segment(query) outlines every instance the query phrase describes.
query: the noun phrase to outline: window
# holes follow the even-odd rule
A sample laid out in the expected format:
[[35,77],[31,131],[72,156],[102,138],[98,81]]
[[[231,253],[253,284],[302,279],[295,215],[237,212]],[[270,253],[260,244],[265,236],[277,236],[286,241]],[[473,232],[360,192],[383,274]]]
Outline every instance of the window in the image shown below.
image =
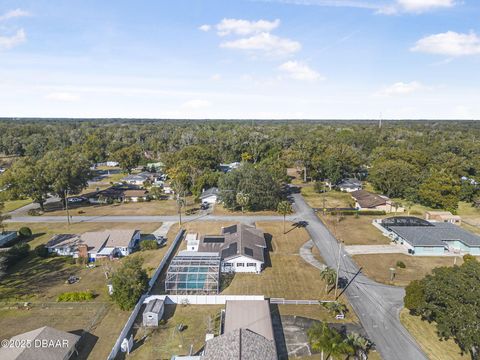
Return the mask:
[[234,265],[231,263],[224,263],[223,266],[226,267],[230,267]]
[[256,264],[254,263],[247,263],[247,267],[256,267]]
[[244,267],[244,263],[237,263],[236,266],[239,267]]

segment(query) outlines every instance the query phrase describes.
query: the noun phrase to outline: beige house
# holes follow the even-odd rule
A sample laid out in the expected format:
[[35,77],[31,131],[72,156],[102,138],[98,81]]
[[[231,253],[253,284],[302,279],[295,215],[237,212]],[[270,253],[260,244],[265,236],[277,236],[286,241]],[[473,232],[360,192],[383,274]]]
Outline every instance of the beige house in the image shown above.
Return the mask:
[[426,212],[425,213],[425,219],[430,221],[441,222],[447,222],[458,225],[461,225],[461,217],[457,215],[453,215],[451,212],[447,211],[428,211]]
[[386,213],[397,212],[403,212],[406,210],[401,206],[392,201],[391,199],[386,196],[373,193],[369,192],[365,190],[358,190],[350,193],[352,197],[355,201],[355,207],[359,210],[372,210],[385,211]]

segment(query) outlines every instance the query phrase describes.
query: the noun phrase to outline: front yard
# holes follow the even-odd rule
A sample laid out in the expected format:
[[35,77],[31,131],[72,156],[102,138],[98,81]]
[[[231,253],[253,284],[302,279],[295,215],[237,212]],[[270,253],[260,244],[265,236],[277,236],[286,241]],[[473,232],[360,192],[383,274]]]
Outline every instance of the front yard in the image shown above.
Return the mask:
[[350,194],[345,192],[336,191],[334,190],[323,193],[319,193],[314,190],[313,184],[309,184],[301,187],[301,193],[307,203],[313,208],[317,208],[321,209],[325,206],[327,208],[347,208],[351,207],[354,203]]

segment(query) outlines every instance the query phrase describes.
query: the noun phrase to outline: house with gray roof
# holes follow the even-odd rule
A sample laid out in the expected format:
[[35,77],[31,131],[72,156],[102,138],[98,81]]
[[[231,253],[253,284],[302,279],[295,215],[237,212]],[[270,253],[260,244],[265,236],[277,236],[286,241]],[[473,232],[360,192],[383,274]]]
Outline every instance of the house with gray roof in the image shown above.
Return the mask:
[[238,360],[277,360],[277,355],[268,299],[258,301],[227,301],[226,305],[224,333],[206,342],[204,353],[201,360],[221,360],[225,359]]
[[198,252],[218,253],[222,260],[222,272],[239,272],[260,273],[264,266],[265,260],[265,252],[267,247],[263,231],[252,226],[241,224],[222,228],[221,235],[207,235],[201,236],[198,248]]
[[443,255],[447,253],[458,253],[465,254],[480,255],[480,236],[472,233],[460,227],[449,222],[430,222],[419,218],[402,216],[384,219],[381,222],[381,226],[386,229],[387,233],[394,241],[402,244],[407,247],[409,253],[416,255]]
[[0,359],[5,360],[69,360],[76,351],[76,346],[80,338],[80,336],[67,332],[55,329],[49,326],[45,326],[40,328],[21,334],[15,336],[11,338],[12,344],[16,342],[19,343],[30,344],[30,346],[4,346],[0,347]]
[[212,187],[208,189],[203,191],[199,197],[203,203],[204,202],[211,204],[215,204],[218,200],[219,196],[219,189],[216,187]]

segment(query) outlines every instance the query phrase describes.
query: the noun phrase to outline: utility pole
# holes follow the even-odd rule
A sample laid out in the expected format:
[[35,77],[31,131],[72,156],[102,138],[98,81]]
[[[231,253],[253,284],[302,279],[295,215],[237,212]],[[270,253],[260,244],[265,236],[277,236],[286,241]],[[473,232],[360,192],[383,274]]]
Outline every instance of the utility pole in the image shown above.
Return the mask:
[[336,276],[336,281],[334,295],[336,301],[337,299],[337,294],[339,279],[340,262],[341,252],[341,242],[338,242],[338,250],[339,248],[338,255],[337,263]]
[[70,224],[70,219],[68,205],[68,190],[65,190],[64,193],[65,202],[65,206],[67,217],[67,222],[69,226]]

